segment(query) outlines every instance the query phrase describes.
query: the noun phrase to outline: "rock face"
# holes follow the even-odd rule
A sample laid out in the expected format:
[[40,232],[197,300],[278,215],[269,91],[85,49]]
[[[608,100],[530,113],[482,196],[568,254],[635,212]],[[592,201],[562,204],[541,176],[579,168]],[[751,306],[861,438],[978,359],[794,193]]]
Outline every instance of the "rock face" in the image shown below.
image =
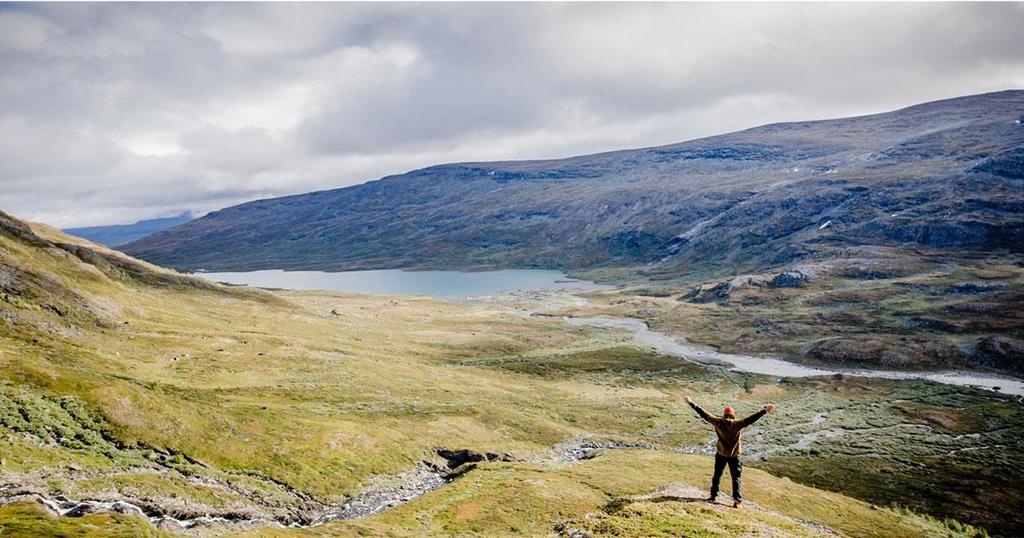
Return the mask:
[[809,281],[809,277],[803,273],[798,271],[788,271],[776,275],[769,281],[768,286],[774,288],[791,288],[802,287],[805,283]]
[[178,269],[243,270],[275,268],[334,270],[389,267],[452,268],[527,267],[581,268],[644,264],[653,275],[692,271],[721,272],[774,267],[857,245],[906,245],[945,249],[1024,251],[1024,129],[1017,122],[1024,107],[1024,91],[1007,91],[928,103],[888,113],[834,120],[773,124],[734,133],[659,147],[605,153],[558,160],[451,164],[435,166],[347,188],[251,202],[227,208],[123,246],[124,252]]
[[805,353],[805,358],[819,361],[823,363],[872,368],[894,368],[909,367],[917,362],[916,350],[895,348],[881,341],[866,339],[837,338],[815,342],[809,346]]
[[727,300],[733,289],[732,281],[723,281],[707,289],[699,287],[692,288],[679,299],[695,303],[704,303],[719,302]]
[[453,449],[438,448],[436,453],[447,461],[448,469],[455,469],[466,463],[472,463],[486,461],[514,461],[513,457],[507,454],[500,454],[491,452],[485,453],[478,452],[470,449]]
[[980,365],[1014,372],[1018,374],[1024,373],[1024,341],[1004,336],[990,336],[978,342],[974,353],[971,357],[972,361]]

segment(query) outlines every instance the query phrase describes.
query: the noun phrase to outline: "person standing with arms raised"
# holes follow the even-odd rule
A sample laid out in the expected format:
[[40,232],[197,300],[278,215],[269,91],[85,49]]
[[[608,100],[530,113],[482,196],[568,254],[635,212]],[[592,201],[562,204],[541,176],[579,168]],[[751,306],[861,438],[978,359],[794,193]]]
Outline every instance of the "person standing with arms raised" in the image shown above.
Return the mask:
[[764,404],[761,410],[739,421],[732,407],[725,407],[722,417],[712,415],[695,403],[688,395],[684,400],[697,412],[700,417],[714,427],[717,435],[717,448],[709,502],[715,502],[719,489],[720,482],[725,466],[729,467],[732,480],[732,491],[734,502],[734,507],[739,508],[742,502],[741,489],[741,477],[742,465],[739,459],[741,452],[741,432],[743,428],[752,424],[765,415],[775,409],[773,404]]

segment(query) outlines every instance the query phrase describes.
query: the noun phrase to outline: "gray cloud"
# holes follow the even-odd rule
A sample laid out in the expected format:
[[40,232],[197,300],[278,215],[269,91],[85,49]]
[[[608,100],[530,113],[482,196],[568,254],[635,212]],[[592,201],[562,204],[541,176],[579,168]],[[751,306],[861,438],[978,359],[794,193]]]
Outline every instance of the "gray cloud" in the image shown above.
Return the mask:
[[543,158],[673,142],[769,122],[877,112],[938,98],[1024,86],[1023,7],[1014,4],[215,4],[6,4],[0,12],[0,209],[62,226],[112,223],[190,210],[203,212],[254,198],[348,185],[425,165],[462,160]]

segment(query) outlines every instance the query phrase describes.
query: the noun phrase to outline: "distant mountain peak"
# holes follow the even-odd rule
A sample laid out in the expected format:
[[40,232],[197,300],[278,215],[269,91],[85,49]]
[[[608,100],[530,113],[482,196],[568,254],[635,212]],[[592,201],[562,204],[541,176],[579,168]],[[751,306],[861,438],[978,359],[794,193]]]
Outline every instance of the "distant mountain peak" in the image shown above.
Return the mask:
[[1024,249],[1024,222],[1021,178],[1024,131],[1017,123],[1024,108],[1024,90],[1012,90],[929,102],[886,113],[837,119],[780,123],[669,145],[547,160],[459,163],[433,166],[355,186],[236,205],[123,246],[126,253],[180,269],[242,270],[271,268],[336,270],[397,267],[450,268],[546,267],[571,269],[644,264],[653,272],[728,271],[778,265],[852,246],[881,245],[973,250]]
[[130,224],[120,224],[100,226],[69,228],[63,230],[64,232],[108,246],[113,247],[125,244],[162,230],[191,221],[194,217],[189,209],[172,216],[140,220]]

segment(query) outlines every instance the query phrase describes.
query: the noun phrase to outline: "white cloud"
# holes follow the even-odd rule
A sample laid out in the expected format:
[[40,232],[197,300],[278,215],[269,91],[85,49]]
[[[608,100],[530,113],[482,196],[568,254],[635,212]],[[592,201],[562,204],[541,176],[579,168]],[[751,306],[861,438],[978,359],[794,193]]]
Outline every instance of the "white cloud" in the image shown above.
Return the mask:
[[231,130],[210,124],[184,133],[180,139],[180,145],[187,152],[189,165],[197,170],[226,173],[233,177],[241,174],[246,176],[274,168],[287,163],[298,156],[295,149],[290,146],[289,141],[276,138],[266,130],[252,127]]
[[0,50],[7,51],[31,51],[38,50],[44,46],[48,39],[58,32],[57,28],[44,19],[25,13],[9,11],[0,13]]
[[6,4],[0,11],[0,209],[63,226],[119,222],[189,210],[202,212],[253,198],[343,186],[440,162],[554,157],[679,141],[775,121],[830,117],[881,111],[932,99],[1024,86],[1023,8],[1018,4],[265,4]]

